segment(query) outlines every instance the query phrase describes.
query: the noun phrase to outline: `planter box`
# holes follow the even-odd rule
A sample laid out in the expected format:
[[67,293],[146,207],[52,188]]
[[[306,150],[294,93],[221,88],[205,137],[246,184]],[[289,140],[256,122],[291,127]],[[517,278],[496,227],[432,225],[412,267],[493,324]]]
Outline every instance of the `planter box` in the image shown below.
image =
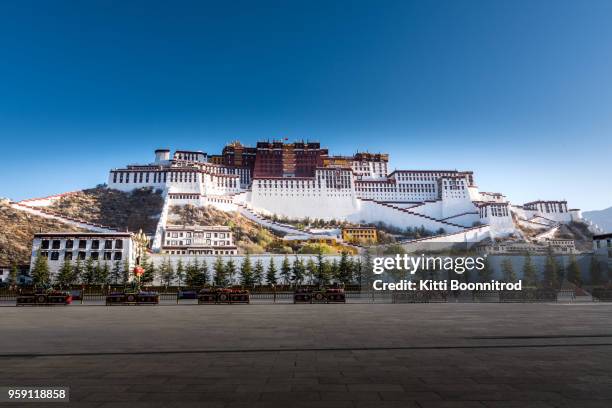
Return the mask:
[[246,292],[239,293],[241,292],[235,293],[237,292],[230,292],[230,303],[243,304],[249,304],[250,302],[250,297],[249,293],[245,291]]
[[198,297],[198,304],[250,304],[250,295],[248,291],[223,289],[215,290],[206,289],[199,292]]
[[346,297],[344,291],[338,290],[331,290],[325,293],[325,295],[328,303],[346,303]]
[[228,290],[219,290],[218,292],[217,290],[216,302],[220,304],[231,304],[231,299],[230,294],[232,293]]
[[216,302],[216,293],[214,292],[200,292],[198,295],[198,304],[215,304]]
[[526,288],[520,291],[504,291],[500,292],[500,302],[557,302],[557,291],[550,289],[536,289]]
[[592,296],[596,301],[605,302],[612,302],[612,289],[602,288],[594,288],[592,291]]
[[60,292],[53,292],[48,294],[44,293],[34,294],[29,294],[19,295],[16,300],[16,306],[31,305],[67,305],[72,303],[72,299],[71,295],[66,293]]
[[295,292],[294,295],[294,304],[302,303],[306,303],[310,304],[312,301],[312,292]]
[[155,292],[142,292],[138,293],[112,293],[106,296],[106,306],[119,305],[154,305],[159,304],[159,295]]
[[21,295],[17,296],[16,300],[16,304],[17,306],[22,305],[32,305],[36,304],[36,296],[32,294],[33,295]]
[[142,292],[137,294],[137,304],[142,305],[154,305],[159,304],[159,294],[155,292]]
[[322,291],[314,291],[312,292],[311,303],[327,303],[327,299],[324,292]]
[[124,304],[126,300],[125,299],[126,295],[123,293],[112,293],[106,296],[106,305],[123,304]]

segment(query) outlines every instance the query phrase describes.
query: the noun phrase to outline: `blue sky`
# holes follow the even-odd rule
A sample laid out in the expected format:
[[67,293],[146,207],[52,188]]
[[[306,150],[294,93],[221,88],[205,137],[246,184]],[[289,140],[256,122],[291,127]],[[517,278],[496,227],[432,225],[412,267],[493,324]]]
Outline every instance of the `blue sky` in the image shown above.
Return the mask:
[[303,1],[258,1],[244,2],[111,2],[13,1],[0,3],[0,137],[4,152],[0,174],[0,196],[21,199],[89,187],[105,181],[110,167],[151,160],[154,148],[165,147],[219,152],[226,142],[237,139],[249,144],[266,137],[319,140],[334,153],[341,154],[362,150],[390,152],[392,167],[413,169],[442,168],[473,170],[481,190],[504,192],[515,203],[541,198],[569,200],[570,206],[590,210],[612,206],[612,183],[608,175],[612,150],[612,2],[608,1]]

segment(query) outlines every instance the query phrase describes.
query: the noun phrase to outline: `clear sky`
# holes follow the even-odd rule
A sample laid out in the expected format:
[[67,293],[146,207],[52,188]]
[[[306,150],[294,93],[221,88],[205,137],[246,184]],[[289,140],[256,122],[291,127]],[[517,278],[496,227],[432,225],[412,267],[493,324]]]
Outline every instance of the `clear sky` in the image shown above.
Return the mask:
[[612,205],[612,1],[509,1],[274,1],[160,2],[100,1],[0,1],[0,137],[3,155],[0,176],[0,196],[22,199],[90,187],[106,181],[108,168],[152,160],[154,148],[200,149],[215,154],[231,139],[254,144],[258,139],[279,138],[319,140],[336,155],[362,150],[390,152],[392,167],[411,169],[443,168],[473,170],[480,189],[505,193],[515,204],[536,199],[567,199],[572,208],[599,209]]

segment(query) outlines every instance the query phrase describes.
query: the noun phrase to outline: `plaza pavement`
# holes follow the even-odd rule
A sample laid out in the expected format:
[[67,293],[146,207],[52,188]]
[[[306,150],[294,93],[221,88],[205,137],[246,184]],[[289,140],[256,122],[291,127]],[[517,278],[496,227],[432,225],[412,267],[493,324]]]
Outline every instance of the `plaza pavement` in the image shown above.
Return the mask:
[[[71,387],[71,407],[309,407],[481,407],[612,407],[612,304],[488,304],[452,303],[448,304],[243,305],[202,305],[109,307],[91,306],[0,308],[0,385],[55,385]],[[29,402],[26,407],[43,406]],[[46,406],[63,406],[57,402]]]

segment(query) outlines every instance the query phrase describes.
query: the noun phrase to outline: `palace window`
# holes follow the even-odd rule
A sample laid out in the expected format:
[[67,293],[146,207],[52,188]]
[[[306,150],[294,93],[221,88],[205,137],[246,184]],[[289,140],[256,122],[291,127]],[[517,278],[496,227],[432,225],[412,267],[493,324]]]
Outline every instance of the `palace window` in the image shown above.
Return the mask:
[[79,243],[79,249],[86,249],[87,245],[87,241],[85,240],[80,240]]
[[104,251],[104,260],[111,260],[112,256],[112,252],[110,252],[106,251],[105,253]]
[[51,258],[49,258],[53,261],[55,261],[59,260],[59,253],[58,251],[54,251],[52,252],[51,253]]
[[115,241],[115,249],[123,249],[123,241],[118,239],[118,240]]
[[73,253],[71,252],[65,252],[64,256],[64,260],[72,260],[73,256]]
[[86,252],[82,251],[81,251],[79,252],[78,253],[78,260],[85,260],[86,256]]
[[50,244],[49,240],[43,240],[41,244],[41,248],[44,249],[49,249],[49,244]]
[[41,251],[40,254],[41,257],[44,258],[48,258],[49,254],[48,251]]
[[65,246],[68,250],[68,248],[73,248],[74,241],[70,239],[68,240],[66,240]]
[[93,260],[98,260],[99,258],[99,252],[92,252],[91,255],[90,255]]
[[113,241],[111,240],[105,240],[104,248],[107,249],[112,249]]
[[91,249],[99,249],[100,247],[99,243],[100,244],[99,240],[92,240]]

